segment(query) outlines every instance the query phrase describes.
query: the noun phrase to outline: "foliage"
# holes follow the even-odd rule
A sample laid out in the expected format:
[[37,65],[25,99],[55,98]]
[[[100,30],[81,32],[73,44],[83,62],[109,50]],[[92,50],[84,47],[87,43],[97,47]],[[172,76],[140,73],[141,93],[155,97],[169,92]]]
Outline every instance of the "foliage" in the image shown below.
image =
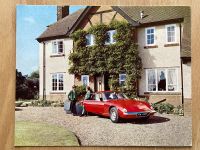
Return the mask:
[[62,101],[56,101],[42,100],[36,100],[32,101],[32,104],[31,105],[35,107],[63,107],[64,106],[64,102]]
[[29,78],[32,79],[39,79],[39,70],[35,70],[37,71],[34,71],[31,73]]
[[86,94],[86,87],[84,86],[76,86],[75,89],[76,92],[78,97]]
[[[98,24],[91,27],[86,31],[82,30],[78,30],[71,35],[74,41],[74,45],[73,52],[69,55],[70,65],[69,72],[72,74],[77,74],[81,75],[83,74],[96,75],[109,74],[110,76],[109,84],[112,90],[120,90],[119,79],[119,73],[127,73],[126,88],[124,89],[129,96],[133,97],[137,91],[137,80],[140,78],[142,66],[142,62],[135,42],[134,33],[134,29],[129,23],[121,21],[113,21],[108,25],[102,24]],[[115,29],[117,31],[113,38],[118,42],[108,45],[104,43],[108,38],[107,31]],[[91,46],[86,46],[86,40],[85,36],[88,34],[93,34],[95,37],[95,45]]]
[[16,71],[16,99],[33,99],[38,97],[39,89],[39,75],[38,71],[35,71],[31,73],[30,77],[26,75],[22,75],[22,73],[17,70]]
[[171,105],[173,104],[165,103],[161,103],[157,104],[152,104],[152,106],[154,109],[156,111],[162,114],[163,113],[167,113],[168,114],[173,113],[173,111],[175,107],[176,106]]

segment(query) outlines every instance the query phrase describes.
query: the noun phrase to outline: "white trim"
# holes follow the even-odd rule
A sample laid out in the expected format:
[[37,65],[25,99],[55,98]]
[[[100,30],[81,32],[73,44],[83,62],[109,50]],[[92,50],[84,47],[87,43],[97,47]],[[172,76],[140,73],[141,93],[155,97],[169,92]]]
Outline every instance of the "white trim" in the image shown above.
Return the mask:
[[84,85],[83,82],[83,78],[86,77],[87,79],[87,86],[89,86],[89,75],[81,75],[81,79],[82,85]]
[[[155,46],[156,44],[156,31],[155,27],[148,27],[146,28],[145,29],[145,46]],[[148,29],[153,29],[154,31],[154,43],[152,44],[148,44],[147,41],[147,30],[150,30]]]
[[[64,54],[65,49],[64,46],[64,40],[62,39],[55,39],[57,40],[52,40],[51,43],[51,55],[60,55]],[[58,45],[58,42],[62,42],[63,44],[63,52],[61,53],[58,52],[58,47],[59,49]],[[53,53],[53,43],[56,42],[56,53]]]
[[[146,91],[149,92],[153,92],[151,93],[155,92],[157,93],[161,92],[160,93],[170,92],[174,93],[172,92],[176,92],[180,91],[177,89],[179,88],[178,83],[178,68],[173,68],[174,67],[170,68],[159,68],[145,69],[146,77]],[[174,69],[176,74],[176,90],[172,91],[169,91],[168,88],[168,70],[171,70],[169,69]],[[166,91],[158,91],[158,70],[161,69],[165,71],[166,85]],[[156,91],[149,91],[148,88],[148,71],[151,71],[149,70],[153,70],[155,71],[156,85]]]
[[[176,24],[167,24],[169,25],[165,25],[165,36],[166,40],[165,40],[167,44],[170,44],[177,43],[177,36],[176,38],[177,34],[177,29],[175,28],[177,28]],[[175,31],[173,32],[175,32],[174,35],[174,40],[176,40],[172,42],[168,42],[168,33],[167,28],[169,27],[173,26],[174,26]]]

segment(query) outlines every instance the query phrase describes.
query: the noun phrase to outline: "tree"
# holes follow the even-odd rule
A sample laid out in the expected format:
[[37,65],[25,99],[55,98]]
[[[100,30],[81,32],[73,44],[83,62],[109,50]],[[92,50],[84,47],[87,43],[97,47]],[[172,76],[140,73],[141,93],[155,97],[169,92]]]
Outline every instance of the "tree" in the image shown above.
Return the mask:
[[16,71],[16,99],[34,99],[38,97],[39,89],[39,74],[37,72],[39,71],[35,71],[31,73],[30,77],[26,75],[23,76],[22,73],[17,70]]

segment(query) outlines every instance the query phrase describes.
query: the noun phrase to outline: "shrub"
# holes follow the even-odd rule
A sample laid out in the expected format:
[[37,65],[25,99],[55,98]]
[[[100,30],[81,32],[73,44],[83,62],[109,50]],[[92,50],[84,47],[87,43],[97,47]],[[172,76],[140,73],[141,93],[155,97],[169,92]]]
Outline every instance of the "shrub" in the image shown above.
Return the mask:
[[154,104],[152,105],[155,111],[156,111],[162,114],[163,113],[164,113],[168,114],[173,113],[174,108],[175,108],[172,104],[166,103],[161,103],[157,104]]
[[23,103],[23,101],[16,101],[15,104],[16,107],[20,107]]
[[78,97],[86,94],[86,86],[76,86],[75,89],[76,92]]

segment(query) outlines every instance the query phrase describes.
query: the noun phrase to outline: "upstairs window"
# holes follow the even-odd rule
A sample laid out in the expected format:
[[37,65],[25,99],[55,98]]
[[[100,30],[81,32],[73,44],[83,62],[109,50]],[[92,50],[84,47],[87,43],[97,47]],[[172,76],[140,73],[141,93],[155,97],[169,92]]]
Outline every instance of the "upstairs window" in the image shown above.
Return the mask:
[[119,74],[119,82],[120,86],[125,86],[126,74]]
[[175,43],[176,41],[176,25],[174,24],[170,25],[166,25],[166,37],[167,43]]
[[52,53],[55,54],[62,54],[64,52],[64,48],[63,41],[53,41],[52,44]]
[[108,34],[107,38],[108,37],[105,42],[105,44],[112,44],[116,43],[116,41],[114,37],[115,33],[116,35],[116,30],[109,30],[111,31],[107,31],[107,36]]
[[86,46],[91,46],[95,44],[94,40],[95,38],[94,39],[94,35],[90,34],[87,34],[86,37]]
[[149,27],[151,28],[146,28],[145,31],[146,36],[145,34],[146,37],[146,45],[148,46],[155,45],[155,27]]
[[64,89],[64,78],[63,80],[64,76],[63,73],[53,73],[52,76],[52,91],[63,91]]

